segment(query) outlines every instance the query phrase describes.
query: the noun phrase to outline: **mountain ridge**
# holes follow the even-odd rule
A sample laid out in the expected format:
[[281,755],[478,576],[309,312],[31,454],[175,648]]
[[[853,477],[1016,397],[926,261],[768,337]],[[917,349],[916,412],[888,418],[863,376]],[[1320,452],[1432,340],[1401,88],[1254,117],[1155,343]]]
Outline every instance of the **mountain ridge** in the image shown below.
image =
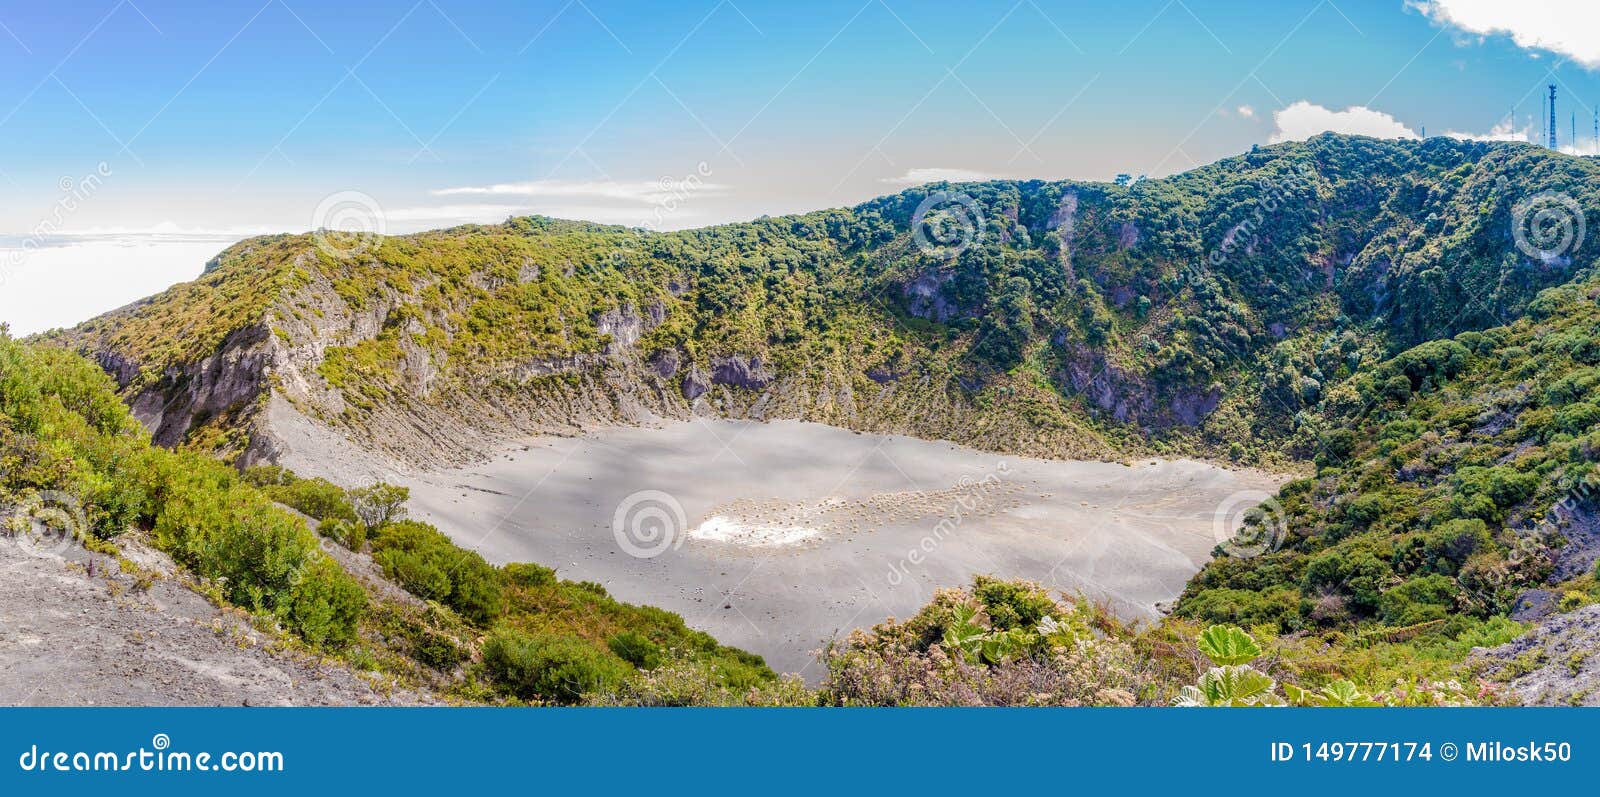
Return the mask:
[[459,463],[506,439],[658,417],[794,417],[869,431],[906,433],[1021,454],[1097,458],[1172,452],[1274,466],[1307,456],[1316,444],[1295,417],[1321,400],[1323,386],[1408,344],[1492,324],[1571,275],[1595,245],[1537,264],[1517,252],[1508,222],[1514,200],[1551,181],[1592,199],[1597,182],[1594,164],[1526,146],[1435,139],[1401,143],[1326,134],[1310,141],[1266,147],[1182,174],[1132,185],[1030,180],[922,186],[846,208],[670,233],[531,217],[381,239],[311,234],[251,238],[221,253],[198,280],[44,338],[91,356],[116,377],[137,414],[167,446],[187,443],[253,463],[286,454],[268,414],[346,435],[402,468]]

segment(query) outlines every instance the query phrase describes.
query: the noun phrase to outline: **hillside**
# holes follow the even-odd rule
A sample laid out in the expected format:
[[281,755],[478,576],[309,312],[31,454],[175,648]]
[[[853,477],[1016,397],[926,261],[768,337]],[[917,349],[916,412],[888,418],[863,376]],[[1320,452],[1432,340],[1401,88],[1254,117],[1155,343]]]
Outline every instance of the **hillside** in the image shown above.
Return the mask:
[[384,239],[323,234],[249,239],[220,254],[199,280],[39,340],[98,361],[159,444],[218,455],[241,466],[317,459],[359,483],[392,468],[426,468],[481,459],[530,434],[707,414],[737,418],[800,418],[860,430],[950,440],[993,451],[1068,459],[1182,454],[1304,472],[1257,512],[1248,545],[1222,546],[1175,606],[1178,617],[1331,641],[1340,654],[1311,672],[1394,673],[1371,646],[1412,641],[1457,664],[1469,639],[1498,644],[1519,628],[1505,617],[1534,621],[1598,601],[1594,463],[1600,458],[1600,276],[1596,275],[1600,164],[1527,145],[1452,140],[1393,141],[1329,135],[1260,149],[1169,178],[1121,184],[1016,181],[924,186],[848,208],[665,234],[532,217]]
[[1054,457],[1113,457],[1142,450],[1206,454],[1266,465],[1312,456],[1318,432],[1307,419],[1333,386],[1407,346],[1516,318],[1540,289],[1565,282],[1598,251],[1594,240],[1544,258],[1520,252],[1511,226],[1517,201],[1556,189],[1591,207],[1600,175],[1594,163],[1528,146],[1453,141],[1391,142],[1328,135],[1264,148],[1174,177],[1122,185],[1034,181],[925,186],[849,208],[676,233],[654,233],[537,218],[396,237],[275,236],[244,241],[218,256],[200,279],[47,338],[99,360],[159,441],[268,461],[333,429],[401,466],[452,463],[484,455],[509,436],[703,411],[731,417],[799,418],[859,429],[949,439],[987,449]]
[[1191,581],[1178,613],[1222,622],[1265,623],[1287,630],[1341,628],[1364,622],[1396,627],[1507,615],[1533,621],[1597,600],[1596,560],[1600,555],[1600,519],[1595,506],[1600,480],[1600,279],[1590,278],[1540,293],[1516,322],[1418,345],[1335,387],[1318,411],[1325,429],[1315,456],[1316,474],[1287,484],[1261,514],[1264,553],[1254,558],[1217,558]]

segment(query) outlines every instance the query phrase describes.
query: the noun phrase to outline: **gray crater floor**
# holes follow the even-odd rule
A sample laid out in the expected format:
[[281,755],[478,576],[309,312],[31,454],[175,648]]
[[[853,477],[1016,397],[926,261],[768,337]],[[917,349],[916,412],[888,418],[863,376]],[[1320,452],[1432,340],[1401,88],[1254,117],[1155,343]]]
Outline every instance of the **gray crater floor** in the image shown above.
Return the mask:
[[939,587],[960,586],[979,573],[1025,578],[1108,602],[1125,618],[1154,617],[1156,603],[1174,599],[1220,539],[1233,533],[1244,511],[1267,496],[1283,479],[1254,471],[1232,471],[1193,461],[1114,463],[1038,460],[984,453],[944,442],[865,434],[810,423],[697,420],[650,428],[605,429],[580,438],[538,438],[489,462],[401,479],[413,489],[412,512],[495,562],[530,561],[556,567],[562,578],[600,582],[620,599],[673,610],[723,642],[759,653],[776,669],[818,679],[815,653],[827,639],[919,609]]

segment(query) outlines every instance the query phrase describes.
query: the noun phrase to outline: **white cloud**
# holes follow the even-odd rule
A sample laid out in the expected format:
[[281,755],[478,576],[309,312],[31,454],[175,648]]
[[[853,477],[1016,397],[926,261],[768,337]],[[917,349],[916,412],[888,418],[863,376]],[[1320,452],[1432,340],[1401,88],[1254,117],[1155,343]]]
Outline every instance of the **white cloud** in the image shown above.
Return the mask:
[[69,326],[200,275],[205,263],[227,245],[219,241],[119,240],[81,241],[26,250],[0,248],[0,322],[9,323],[13,335],[27,335],[53,328]]
[[1532,140],[1532,133],[1531,128],[1516,129],[1513,122],[1509,117],[1491,127],[1489,133],[1482,133],[1464,132],[1451,130],[1442,134],[1445,136],[1465,140],[1488,141],[1514,141],[1527,142]]
[[1513,3],[1502,0],[1409,0],[1408,5],[1418,10],[1433,21],[1478,36],[1507,35],[1521,48],[1552,52],[1569,57],[1590,68],[1600,68],[1600,4],[1590,0],[1519,0]]
[[686,194],[720,194],[729,190],[729,186],[704,182],[698,175],[680,179],[666,178],[656,181],[582,181],[548,180],[446,188],[432,191],[435,196],[512,196],[532,198],[580,198],[613,200],[646,204],[654,204],[669,200],[680,199]]
[[1307,101],[1301,100],[1273,113],[1275,128],[1269,140],[1272,143],[1305,139],[1323,132],[1330,132],[1363,135],[1381,138],[1415,139],[1419,137],[1417,133],[1387,113],[1362,106],[1353,106],[1339,112]]
[[1241,117],[1248,118],[1253,118],[1255,114],[1255,111],[1251,105],[1242,105],[1237,108],[1237,112]]
[[705,222],[707,216],[690,206],[707,197],[728,196],[732,187],[704,180],[711,173],[703,167],[695,173],[681,178],[663,178],[657,181],[569,180],[543,180],[438,189],[430,192],[437,197],[482,197],[490,203],[398,208],[385,213],[386,220],[408,230],[467,223],[497,223],[509,216],[536,214],[560,218],[660,229],[678,229]]
[[911,186],[937,182],[976,182],[1000,178],[996,175],[974,170],[954,168],[915,168],[908,170],[903,176],[882,178],[881,182],[898,185]]
[[674,230],[703,225],[719,219],[700,209],[691,207],[689,202],[665,205],[650,205],[536,201],[524,204],[501,203],[455,204],[432,206],[409,206],[383,210],[383,216],[388,234],[403,234],[465,224],[497,224],[516,216],[541,215],[556,218],[664,230]]
[[1576,142],[1570,142],[1559,147],[1560,151],[1566,154],[1573,155],[1595,156],[1600,154],[1600,148],[1590,136],[1584,136],[1580,129],[1580,139]]

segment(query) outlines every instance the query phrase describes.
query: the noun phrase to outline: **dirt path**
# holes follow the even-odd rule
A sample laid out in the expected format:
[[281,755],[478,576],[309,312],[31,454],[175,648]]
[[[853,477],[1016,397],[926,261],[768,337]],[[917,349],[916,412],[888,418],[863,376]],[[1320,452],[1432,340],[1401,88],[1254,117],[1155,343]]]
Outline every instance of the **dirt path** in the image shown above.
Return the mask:
[[59,551],[42,551],[18,538],[0,536],[0,705],[86,706],[91,705],[216,705],[229,706],[329,705],[417,703],[416,694],[386,695],[347,670],[294,653],[269,650],[271,640],[234,613],[223,612],[181,582],[170,559],[134,540],[122,541],[124,555],[141,565],[137,573],[124,572],[116,559],[71,546]]

